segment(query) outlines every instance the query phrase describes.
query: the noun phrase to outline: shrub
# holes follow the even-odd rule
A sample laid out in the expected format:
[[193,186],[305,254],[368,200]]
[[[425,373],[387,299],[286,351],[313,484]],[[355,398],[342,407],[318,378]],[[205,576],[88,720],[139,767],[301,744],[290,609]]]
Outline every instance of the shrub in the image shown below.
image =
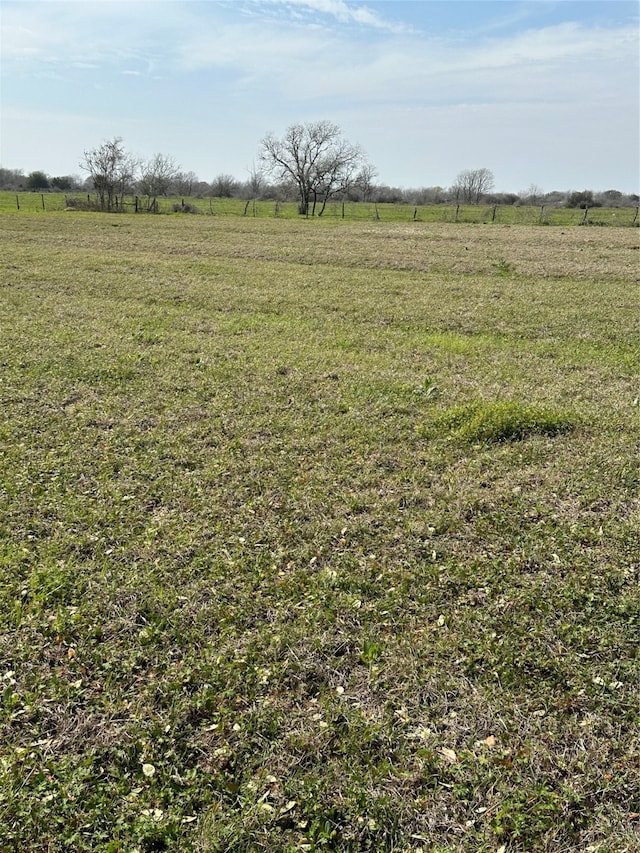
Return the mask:
[[91,200],[74,197],[69,197],[65,196],[65,210],[93,211],[97,211],[101,210],[99,203]]
[[593,191],[585,190],[580,192],[576,191],[571,193],[567,201],[567,207],[572,208],[588,209],[594,207],[600,207],[601,203],[594,200]]
[[172,206],[172,211],[177,212],[193,214],[197,214],[201,212],[198,207],[192,204],[184,202],[180,204],[177,203]]
[[45,173],[41,171],[34,171],[29,174],[26,180],[25,185],[26,189],[30,190],[49,189],[50,185],[49,179]]

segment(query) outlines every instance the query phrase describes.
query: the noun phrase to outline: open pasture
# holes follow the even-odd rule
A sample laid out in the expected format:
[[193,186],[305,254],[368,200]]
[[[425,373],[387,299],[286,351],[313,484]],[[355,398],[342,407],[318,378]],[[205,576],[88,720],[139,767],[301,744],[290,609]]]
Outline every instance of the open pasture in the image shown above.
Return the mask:
[[[382,221],[388,223],[413,222],[538,225],[566,227],[587,224],[594,226],[631,227],[638,224],[638,209],[633,207],[609,208],[593,208],[587,212],[553,204],[541,206],[437,204],[429,205],[339,201],[328,203],[322,217],[326,220],[342,219],[353,222]],[[255,218],[299,219],[298,203],[293,201],[249,200],[238,198],[198,198],[162,197],[155,200],[155,213],[166,214],[187,211],[193,214]],[[0,191],[0,213],[31,214],[63,211],[67,205],[76,209],[97,203],[96,195],[76,191],[65,193],[18,192]],[[125,196],[124,211],[132,213],[136,211],[136,200],[134,196]],[[145,212],[153,201],[138,197],[137,206],[139,214]],[[319,203],[317,213],[322,209]]]
[[522,851],[630,853],[639,846],[638,629],[640,438],[638,229],[508,226],[22,212],[0,221],[0,471],[0,849],[35,853],[163,851]]

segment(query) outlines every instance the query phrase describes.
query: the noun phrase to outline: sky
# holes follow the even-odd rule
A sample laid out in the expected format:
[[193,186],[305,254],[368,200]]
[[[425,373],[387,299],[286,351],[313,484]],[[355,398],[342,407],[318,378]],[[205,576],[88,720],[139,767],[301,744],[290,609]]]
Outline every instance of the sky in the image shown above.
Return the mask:
[[611,189],[639,192],[639,3],[635,0],[261,0],[1,0],[0,17],[0,165],[25,171],[42,170],[51,176],[79,174],[83,152],[119,136],[128,152],[145,160],[160,152],[207,182],[223,172],[243,182],[259,164],[260,141],[269,133],[281,136],[289,125],[326,119],[338,125],[349,142],[361,145],[377,173],[375,183],[407,188],[451,185],[463,169],[489,168],[494,174],[496,191]]

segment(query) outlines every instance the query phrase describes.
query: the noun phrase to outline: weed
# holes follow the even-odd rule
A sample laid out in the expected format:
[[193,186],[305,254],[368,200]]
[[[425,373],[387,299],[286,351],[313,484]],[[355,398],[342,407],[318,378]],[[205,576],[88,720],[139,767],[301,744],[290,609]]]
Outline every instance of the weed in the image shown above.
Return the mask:
[[421,395],[427,400],[433,401],[440,397],[441,393],[440,389],[433,381],[430,377],[425,377],[421,385],[415,391],[415,393]]
[[515,269],[514,265],[503,257],[500,257],[498,261],[493,263],[492,265],[499,275],[504,276],[510,276],[514,273]]
[[543,783],[536,786],[532,786],[513,793],[504,798],[491,819],[491,824],[498,840],[524,846],[525,850],[545,846],[545,839],[550,841],[556,833],[558,822],[563,806],[563,799],[559,794]]

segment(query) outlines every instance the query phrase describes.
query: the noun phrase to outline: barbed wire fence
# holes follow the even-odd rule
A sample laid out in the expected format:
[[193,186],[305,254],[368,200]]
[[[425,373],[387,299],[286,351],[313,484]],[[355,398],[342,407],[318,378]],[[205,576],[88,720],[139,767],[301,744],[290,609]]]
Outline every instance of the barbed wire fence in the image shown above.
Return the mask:
[[[417,205],[394,203],[334,201],[327,204],[319,220],[398,222],[444,222],[462,224],[591,226],[638,227],[640,223],[639,206],[612,208],[596,207],[577,209],[556,205],[463,205],[455,203],[427,205]],[[136,196],[116,196],[110,214],[189,214],[215,216],[237,216],[247,218],[271,218],[300,219],[297,203],[292,201],[230,198],[151,198]],[[18,193],[2,192],[0,196],[0,211],[30,212],[101,211],[98,195],[88,193]]]

